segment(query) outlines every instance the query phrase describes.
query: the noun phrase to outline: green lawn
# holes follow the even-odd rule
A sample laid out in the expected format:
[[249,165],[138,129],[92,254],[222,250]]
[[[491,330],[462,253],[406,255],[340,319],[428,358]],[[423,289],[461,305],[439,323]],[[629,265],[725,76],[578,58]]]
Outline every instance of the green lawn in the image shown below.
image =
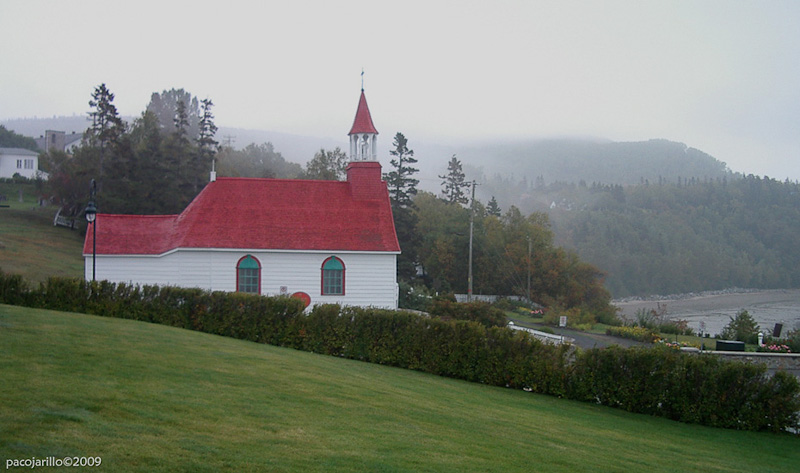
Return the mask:
[[[21,274],[27,281],[40,282],[51,276],[74,277],[83,277],[83,261],[82,257],[83,239],[80,232],[62,227],[53,227],[53,221],[57,207],[37,207],[34,185],[0,183],[0,194],[6,195],[8,200],[0,203],[9,207],[0,208],[0,269],[7,273]],[[23,188],[23,202],[18,201],[18,191]]]
[[30,457],[101,456],[102,466],[92,471],[327,471],[446,471],[629,472],[633,471],[774,472],[796,471],[800,461],[800,438],[795,436],[731,431],[690,425],[514,390],[490,387],[403,370],[285,349],[145,323],[0,305],[0,461]]

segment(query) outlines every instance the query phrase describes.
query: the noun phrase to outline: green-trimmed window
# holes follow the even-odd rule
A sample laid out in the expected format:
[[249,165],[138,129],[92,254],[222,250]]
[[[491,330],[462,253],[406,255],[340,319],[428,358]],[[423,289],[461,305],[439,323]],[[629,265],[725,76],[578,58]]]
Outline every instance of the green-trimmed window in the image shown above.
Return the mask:
[[258,260],[249,254],[240,259],[237,265],[237,291],[242,292],[260,294],[260,289],[261,283],[260,279],[261,271],[261,266]]
[[322,295],[345,295],[345,267],[343,261],[333,255],[323,262],[322,269]]

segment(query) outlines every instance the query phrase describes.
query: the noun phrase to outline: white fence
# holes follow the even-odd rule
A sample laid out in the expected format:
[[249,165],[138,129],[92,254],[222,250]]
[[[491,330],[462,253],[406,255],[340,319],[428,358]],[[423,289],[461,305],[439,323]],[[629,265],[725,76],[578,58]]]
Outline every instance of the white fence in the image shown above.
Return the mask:
[[552,334],[521,326],[516,325],[512,322],[509,322],[508,327],[513,330],[525,331],[541,341],[554,344],[574,344],[574,339],[562,335]]

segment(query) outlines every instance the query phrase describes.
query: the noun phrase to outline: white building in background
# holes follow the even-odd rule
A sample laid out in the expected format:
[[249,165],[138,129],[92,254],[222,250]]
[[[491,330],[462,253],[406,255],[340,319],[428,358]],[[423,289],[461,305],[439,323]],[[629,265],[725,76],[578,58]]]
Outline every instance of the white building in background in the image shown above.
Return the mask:
[[17,148],[0,148],[0,178],[10,178],[17,174],[23,177],[34,179],[37,175],[38,169],[38,153],[27,149]]
[[[400,252],[386,183],[381,180],[381,165],[375,159],[374,146],[377,135],[363,91],[350,136],[356,135],[357,148],[347,168],[347,181],[229,178],[212,176],[212,180],[180,215],[158,216],[97,214],[96,222],[96,276],[98,280],[201,288],[213,290],[248,292],[267,295],[289,294],[304,299],[310,304],[337,303],[347,305],[397,308],[396,257]],[[89,227],[83,251],[86,278],[91,279],[93,271],[93,230]]]

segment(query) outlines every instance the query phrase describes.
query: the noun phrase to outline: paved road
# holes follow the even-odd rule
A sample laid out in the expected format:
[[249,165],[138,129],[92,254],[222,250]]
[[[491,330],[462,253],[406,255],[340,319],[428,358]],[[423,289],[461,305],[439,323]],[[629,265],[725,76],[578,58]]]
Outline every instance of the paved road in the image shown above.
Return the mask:
[[[617,345],[624,347],[651,345],[646,343],[600,334],[595,334],[567,329],[528,323],[510,319],[517,325],[535,329],[540,329],[547,327],[557,334],[574,339],[576,345],[584,349],[595,348],[604,348],[613,345]],[[800,370],[785,370],[789,373],[794,375],[800,380]],[[768,368],[768,372],[773,374],[776,370]]]

